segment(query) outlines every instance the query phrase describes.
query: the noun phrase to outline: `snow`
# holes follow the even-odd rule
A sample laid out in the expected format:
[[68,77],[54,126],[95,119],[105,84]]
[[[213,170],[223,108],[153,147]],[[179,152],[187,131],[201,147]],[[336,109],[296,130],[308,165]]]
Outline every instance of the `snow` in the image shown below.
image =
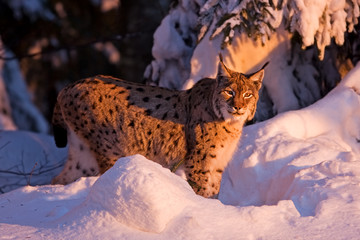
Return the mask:
[[[323,99],[304,109],[283,113],[270,120],[245,127],[240,146],[233,159],[224,172],[219,199],[207,199],[195,194],[185,180],[166,169],[140,155],[131,156],[120,159],[113,167],[100,177],[82,178],[72,184],[65,186],[26,186],[0,195],[0,227],[1,237],[5,239],[100,239],[292,239],[357,239],[360,233],[360,83],[360,64],[342,80],[338,86]],[[46,136],[36,139],[37,134],[30,134],[26,140],[22,132],[2,132],[0,140],[4,142],[17,139],[23,139],[24,143],[16,146],[17,152],[34,147],[36,142],[50,153],[55,148],[52,143],[47,146],[42,145],[47,142]],[[19,158],[1,154],[1,164],[10,162],[15,165]],[[60,152],[53,156],[63,156]]]
[[[9,96],[12,112],[12,116],[15,123],[18,128],[24,130],[29,130],[45,133],[49,132],[49,124],[45,118],[41,113],[37,107],[33,104],[31,96],[29,91],[27,87],[23,76],[20,69],[19,63],[16,59],[11,61],[6,61],[4,65],[3,76],[6,86],[7,92]],[[9,51],[8,55],[12,55]]]
[[292,18],[291,23],[291,32],[297,31],[302,36],[303,46],[311,46],[316,41],[317,46],[320,51],[319,56],[320,60],[324,58],[325,51],[325,47],[330,45],[331,41],[333,37],[338,45],[344,45],[344,35],[347,31],[352,33],[355,24],[359,21],[355,19],[354,16],[359,16],[359,3],[353,0],[351,5],[344,0],[329,0],[325,1],[321,0],[294,0],[290,2],[290,14]]
[[[215,37],[221,33],[228,32],[237,28],[242,28],[248,24],[244,18],[247,19],[247,15],[244,15],[244,11],[253,11],[249,14],[255,14],[267,10],[251,22],[252,26],[257,29],[261,36],[262,42],[265,44],[267,40],[277,28],[281,26],[282,20],[288,21],[290,25],[290,33],[299,33],[302,39],[303,48],[316,44],[320,52],[318,57],[322,60],[324,59],[325,47],[330,45],[332,37],[338,45],[344,45],[344,35],[347,31],[351,33],[358,22],[357,16],[359,16],[359,5],[358,1],[333,0],[296,0],[274,1],[265,0],[261,1],[253,1],[247,0],[241,1],[207,0],[201,9],[200,14],[202,28],[200,32],[200,39],[209,28],[212,33],[211,37]],[[231,36],[228,35],[222,38],[224,43],[231,41]],[[222,17],[227,16],[226,20]],[[253,5],[257,7],[252,9]],[[254,31],[251,34],[256,35]],[[271,25],[271,30],[268,25]]]
[[144,78],[148,80],[152,84],[154,83],[160,86],[175,89],[180,89],[187,78],[188,78],[190,70],[190,61],[194,46],[196,45],[196,29],[197,25],[196,4],[191,1],[181,1],[178,7],[171,9],[170,13],[164,18],[154,34],[154,42],[152,52],[154,59],[147,67],[144,74]]
[[24,186],[28,184],[35,185],[49,184],[54,175],[59,174],[65,161],[67,152],[66,149],[56,149],[53,137],[43,134],[39,134],[23,131],[0,131],[0,193],[7,192],[19,187]]
[[115,165],[113,171],[109,171],[96,181],[91,190],[89,196],[88,201],[92,203],[96,203],[113,216],[118,221],[127,226],[147,232],[160,232],[164,230],[168,222],[180,213],[189,201],[187,200],[186,196],[191,197],[193,192],[186,181],[179,181],[178,177],[169,171],[163,171],[162,167],[149,161],[139,154],[131,158],[126,158],[119,164]]

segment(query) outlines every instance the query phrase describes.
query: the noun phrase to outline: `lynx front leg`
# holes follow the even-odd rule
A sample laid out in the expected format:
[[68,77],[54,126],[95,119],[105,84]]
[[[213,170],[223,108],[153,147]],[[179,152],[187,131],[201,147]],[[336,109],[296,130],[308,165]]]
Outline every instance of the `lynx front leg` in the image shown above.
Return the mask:
[[187,133],[188,140],[190,150],[189,151],[185,161],[185,172],[188,181],[196,193],[205,197],[216,197],[219,192],[223,172],[228,163],[231,159],[236,148],[241,134],[241,131],[225,124],[221,124],[214,122],[205,123],[197,125],[191,133],[191,129]]
[[68,144],[69,142],[68,158],[65,164],[64,168],[60,174],[52,180],[52,184],[68,184],[73,182],[81,177],[88,176],[95,176],[99,174],[99,169],[98,165],[94,156],[91,152],[89,148],[74,132],[70,130],[70,134],[68,134]]
[[210,197],[217,198],[220,188],[221,181],[223,169],[214,169],[211,163],[214,159],[210,156],[211,154],[204,153],[203,155],[198,154],[194,154],[188,157],[185,163],[185,172],[188,182],[195,192],[196,193],[204,197]]

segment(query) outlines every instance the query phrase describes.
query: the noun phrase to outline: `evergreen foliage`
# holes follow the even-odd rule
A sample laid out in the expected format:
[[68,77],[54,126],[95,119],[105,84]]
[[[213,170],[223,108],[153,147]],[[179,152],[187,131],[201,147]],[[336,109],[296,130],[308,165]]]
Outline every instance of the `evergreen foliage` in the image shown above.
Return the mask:
[[319,58],[322,60],[324,56],[325,47],[330,45],[333,37],[337,45],[343,45],[346,32],[350,33],[354,31],[354,26],[358,25],[359,13],[359,2],[354,0],[289,0],[243,0],[237,1],[223,0],[214,1],[210,0],[205,3],[200,12],[199,19],[201,29],[199,35],[199,41],[203,38],[208,30],[212,31],[211,39],[223,32],[223,42],[224,46],[231,43],[235,31],[247,33],[248,36],[255,39],[260,37],[264,45],[268,37],[274,33],[283,21],[289,32],[293,33],[297,33],[301,36],[302,46],[304,48],[315,44],[319,50]]

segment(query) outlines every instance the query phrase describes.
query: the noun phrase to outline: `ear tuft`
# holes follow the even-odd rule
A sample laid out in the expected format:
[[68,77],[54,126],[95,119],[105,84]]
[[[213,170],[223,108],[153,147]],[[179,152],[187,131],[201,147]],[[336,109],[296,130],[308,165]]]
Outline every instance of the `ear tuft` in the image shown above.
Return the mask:
[[265,63],[261,69],[261,70],[264,69],[265,69],[265,68],[269,63],[269,61]]
[[220,62],[223,62],[223,57],[221,53],[219,53],[219,56]]
[[219,60],[218,71],[217,75],[220,76],[225,76],[230,77],[232,72],[231,70],[227,68],[223,61],[223,57],[221,53],[219,53]]

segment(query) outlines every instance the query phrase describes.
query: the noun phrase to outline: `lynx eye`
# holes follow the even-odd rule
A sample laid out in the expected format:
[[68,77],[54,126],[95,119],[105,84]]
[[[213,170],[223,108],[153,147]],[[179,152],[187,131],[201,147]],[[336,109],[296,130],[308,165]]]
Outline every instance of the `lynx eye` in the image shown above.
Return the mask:
[[226,95],[228,95],[230,97],[234,97],[235,96],[235,92],[233,90],[229,89],[225,89],[224,91]]
[[245,92],[243,95],[244,98],[247,99],[252,97],[254,95],[250,92]]

